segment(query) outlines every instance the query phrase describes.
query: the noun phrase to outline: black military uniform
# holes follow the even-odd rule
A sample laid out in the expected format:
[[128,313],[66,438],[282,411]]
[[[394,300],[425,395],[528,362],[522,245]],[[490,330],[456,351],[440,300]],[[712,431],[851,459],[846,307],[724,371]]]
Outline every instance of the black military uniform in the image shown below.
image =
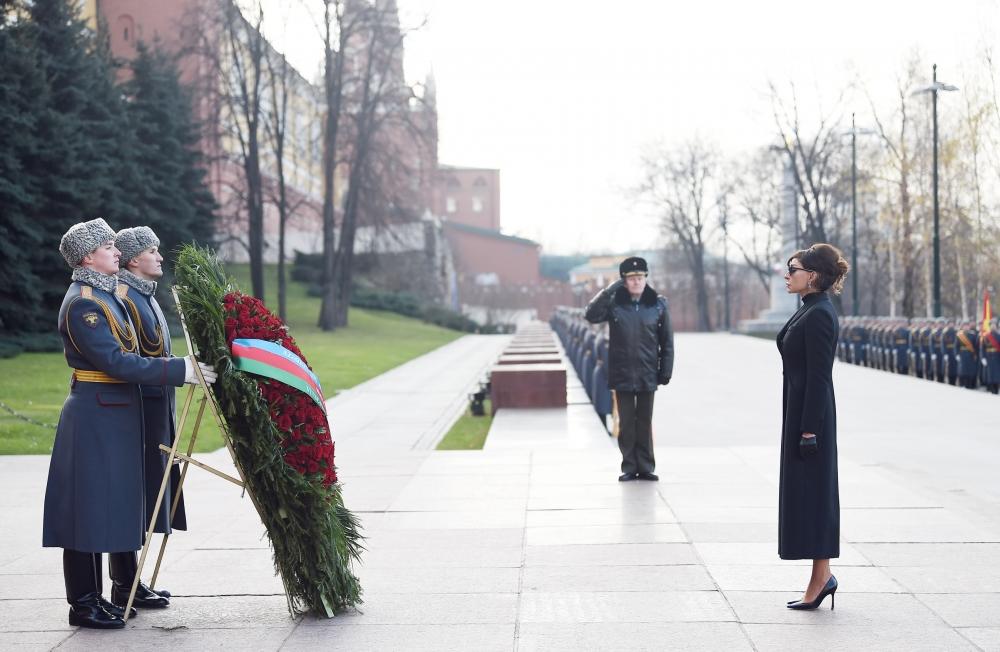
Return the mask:
[[[622,454],[621,481],[635,478],[656,480],[651,421],[654,395],[658,385],[667,385],[671,379],[673,366],[673,336],[666,299],[647,286],[638,300],[633,300],[622,279],[597,294],[586,308],[585,318],[592,323],[609,322],[609,387],[614,390],[620,418],[619,446]],[[646,260],[631,256],[620,264],[621,279],[631,274],[648,274]]]
[[909,373],[909,354],[910,330],[908,324],[904,323],[900,323],[892,330],[892,369],[897,373],[905,375]]

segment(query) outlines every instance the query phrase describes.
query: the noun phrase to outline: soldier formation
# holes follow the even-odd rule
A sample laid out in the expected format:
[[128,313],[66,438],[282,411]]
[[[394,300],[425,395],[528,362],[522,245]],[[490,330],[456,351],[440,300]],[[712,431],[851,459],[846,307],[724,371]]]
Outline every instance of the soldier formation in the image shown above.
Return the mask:
[[991,319],[988,330],[980,323],[970,320],[873,317],[845,317],[841,323],[838,357],[841,361],[891,372],[972,389],[983,388],[995,395],[1000,391],[1000,319]]
[[593,325],[585,320],[582,308],[558,308],[550,321],[553,329],[559,337],[568,358],[571,362],[602,423],[611,432],[614,426],[608,427],[608,418],[613,412],[613,402],[608,376],[608,352],[607,327],[603,325]]

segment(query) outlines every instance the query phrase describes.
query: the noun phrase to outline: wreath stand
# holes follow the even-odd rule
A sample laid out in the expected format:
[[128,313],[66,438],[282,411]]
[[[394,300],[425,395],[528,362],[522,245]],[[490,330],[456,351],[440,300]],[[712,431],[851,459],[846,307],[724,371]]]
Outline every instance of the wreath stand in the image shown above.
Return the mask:
[[[172,289],[174,299],[190,358],[194,364],[194,369],[198,382],[189,386],[183,405],[180,418],[176,426],[172,446],[159,445],[160,450],[168,454],[164,472],[139,559],[136,572],[122,618],[127,622],[150,546],[153,539],[154,529],[175,461],[181,461],[181,472],[171,506],[168,524],[173,521],[182,493],[182,488],[188,469],[192,464],[240,487],[250,498],[258,514],[262,516],[261,509],[254,496],[246,487],[245,476],[236,455],[218,404],[198,364],[193,344],[176,290]],[[206,405],[210,408],[232,459],[239,477],[235,477],[193,458],[198,432],[204,416]],[[185,454],[177,451],[198,388],[202,391],[190,439]],[[154,588],[170,534],[164,533],[150,583],[150,588]]]

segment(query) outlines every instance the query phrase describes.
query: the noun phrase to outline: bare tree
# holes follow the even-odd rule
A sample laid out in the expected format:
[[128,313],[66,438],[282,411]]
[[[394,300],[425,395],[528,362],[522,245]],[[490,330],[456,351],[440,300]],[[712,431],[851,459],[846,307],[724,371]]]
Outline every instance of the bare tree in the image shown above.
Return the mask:
[[228,128],[229,136],[236,139],[239,146],[240,164],[243,175],[241,185],[247,222],[247,247],[250,264],[252,293],[257,297],[264,299],[263,257],[264,241],[264,194],[261,168],[260,135],[263,111],[264,61],[268,45],[261,32],[264,19],[263,7],[258,3],[253,7],[253,23],[249,21],[238,6],[230,0],[224,0],[221,14],[224,43],[222,56],[225,61],[220,67],[224,75],[223,101],[230,116],[223,122]]
[[[895,262],[890,268],[892,289],[891,302],[900,301],[902,314],[912,318],[915,313],[919,253],[915,239],[914,196],[913,179],[919,158],[919,151],[915,144],[914,125],[910,110],[910,91],[916,84],[919,59],[913,59],[909,62],[905,75],[897,81],[897,93],[898,103],[894,117],[894,128],[880,117],[873,101],[869,98],[876,127],[884,146],[883,150],[887,158],[887,174],[881,177],[895,188],[896,199],[886,207],[893,223],[893,235],[889,238],[890,256]],[[897,267],[902,279],[897,279]]]
[[322,284],[323,292],[318,324],[322,330],[332,330],[337,327],[334,281],[337,269],[337,230],[336,226],[337,198],[336,177],[340,144],[340,126],[345,97],[344,89],[348,52],[348,44],[361,17],[355,13],[346,12],[344,0],[322,0],[324,9],[322,29],[324,48],[324,65],[323,92],[325,107],[323,138],[323,265]]
[[816,129],[806,131],[801,122],[798,100],[794,84],[791,88],[790,106],[781,96],[777,87],[770,83],[773,116],[780,140],[779,146],[792,164],[804,223],[801,232],[807,242],[830,242],[831,210],[833,183],[841,172],[835,159],[841,148],[839,133],[841,129],[841,118],[839,110],[843,100],[842,94],[834,105],[838,109],[828,115],[821,110]]
[[738,249],[746,264],[753,272],[765,292],[769,292],[773,266],[780,255],[781,238],[779,234],[780,222],[781,190],[778,182],[773,152],[768,148],[763,148],[754,154],[751,159],[740,165],[732,172],[731,195],[735,205],[728,228],[735,235],[729,239]]
[[698,140],[693,140],[674,150],[661,149],[643,157],[643,180],[636,191],[638,199],[650,206],[660,217],[664,233],[681,247],[695,286],[699,330],[708,331],[712,330],[706,273],[706,247],[713,223],[711,211],[720,158],[715,149]]
[[[264,126],[271,152],[274,158],[273,177],[266,185],[268,197],[278,212],[278,261],[277,265],[278,307],[279,316],[284,320],[287,316],[287,269],[286,232],[289,221],[307,203],[304,195],[289,188],[286,172],[286,159],[295,154],[296,146],[289,147],[288,139],[290,107],[289,103],[296,93],[310,93],[311,89],[307,83],[300,78],[284,56],[269,49],[266,56],[268,89],[268,110],[265,115]],[[299,117],[292,123],[307,123],[311,117],[307,114]],[[293,143],[298,134],[292,132]],[[299,148],[305,144],[300,142]]]
[[377,214],[364,212],[365,206],[375,205],[374,195],[390,187],[386,182],[392,167],[400,167],[412,174],[407,165],[396,166],[398,138],[405,138],[405,130],[390,130],[390,126],[399,128],[406,125],[414,92],[405,83],[402,71],[402,52],[405,33],[399,26],[395,3],[385,2],[372,5],[352,5],[358,13],[349,12],[342,25],[351,20],[351,36],[345,42],[341,57],[348,56],[354,74],[341,78],[340,98],[343,124],[339,126],[344,140],[340,147],[343,165],[347,170],[347,187],[336,245],[329,262],[331,266],[325,276],[320,325],[324,330],[346,326],[352,286],[354,249],[358,229],[365,215],[373,226],[380,220]]

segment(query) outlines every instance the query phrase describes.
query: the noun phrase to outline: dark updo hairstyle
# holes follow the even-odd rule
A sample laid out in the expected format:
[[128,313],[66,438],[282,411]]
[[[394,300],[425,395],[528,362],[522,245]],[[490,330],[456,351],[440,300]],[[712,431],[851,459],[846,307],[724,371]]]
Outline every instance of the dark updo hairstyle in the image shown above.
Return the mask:
[[789,265],[792,260],[798,260],[802,267],[817,274],[816,286],[819,291],[830,291],[839,295],[843,287],[844,280],[850,268],[848,262],[844,259],[840,250],[831,245],[823,243],[817,243],[806,249],[797,251],[788,259]]

